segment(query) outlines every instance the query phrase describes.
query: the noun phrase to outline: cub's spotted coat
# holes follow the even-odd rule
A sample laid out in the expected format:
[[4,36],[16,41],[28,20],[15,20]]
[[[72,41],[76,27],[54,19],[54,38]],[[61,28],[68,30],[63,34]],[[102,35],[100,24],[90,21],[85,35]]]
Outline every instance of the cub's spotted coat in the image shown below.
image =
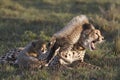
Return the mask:
[[19,53],[25,48],[22,47],[20,48],[16,48],[8,50],[8,52],[1,56],[0,59],[0,64],[8,64],[12,65],[16,64],[16,62],[17,58],[16,58]]
[[[8,51],[8,52],[0,57],[0,64],[9,64],[13,66],[16,66],[17,65],[16,61],[17,59],[17,55],[25,48],[15,48]],[[67,66],[75,68],[78,67],[85,67],[89,69],[101,69],[99,67],[88,63],[77,61],[76,61],[71,64]],[[54,59],[53,59],[48,67],[53,67],[55,69],[56,66],[60,65],[59,59],[60,57],[59,56],[55,56]],[[39,57],[41,59],[39,60],[44,60],[48,55],[48,53],[46,53],[44,54]]]

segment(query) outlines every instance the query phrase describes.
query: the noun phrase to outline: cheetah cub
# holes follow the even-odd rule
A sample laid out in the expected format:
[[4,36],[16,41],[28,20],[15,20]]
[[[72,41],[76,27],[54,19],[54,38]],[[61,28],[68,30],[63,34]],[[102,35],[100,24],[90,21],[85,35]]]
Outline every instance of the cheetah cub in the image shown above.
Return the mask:
[[41,64],[41,61],[39,59],[39,55],[45,52],[46,52],[46,46],[44,41],[40,40],[35,40],[31,42],[20,52],[20,53],[17,57],[17,64],[18,64],[20,68],[39,68]]

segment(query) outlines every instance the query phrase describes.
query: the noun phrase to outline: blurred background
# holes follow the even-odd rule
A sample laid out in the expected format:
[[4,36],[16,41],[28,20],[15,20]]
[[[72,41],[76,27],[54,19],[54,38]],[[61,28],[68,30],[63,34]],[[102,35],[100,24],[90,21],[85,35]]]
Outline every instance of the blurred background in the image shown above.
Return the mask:
[[[48,41],[52,35],[63,27],[74,17],[78,15],[83,14],[87,15],[92,21],[94,25],[97,29],[100,29],[106,40],[103,44],[99,45],[98,44],[98,49],[92,52],[88,50],[87,53],[88,57],[84,58],[86,62],[100,66],[103,68],[99,71],[93,70],[92,71],[87,69],[79,68],[79,70],[69,71],[69,70],[65,72],[59,72],[59,76],[57,76],[56,80],[120,80],[120,0],[0,0],[0,51],[0,55],[2,55],[8,50],[13,48],[20,47],[24,46],[32,40],[40,38],[45,40]],[[45,70],[41,72],[43,73],[37,75],[36,77],[31,77],[26,74],[27,77],[23,79],[34,80],[32,79],[37,80],[38,76],[42,78],[41,80],[49,80],[50,74]],[[1,79],[1,80],[6,79],[13,80],[14,76],[8,75],[12,73],[10,72],[15,72],[15,69],[12,68],[8,69],[6,68],[7,75],[3,73],[5,72],[0,73]],[[15,78],[15,80],[19,80],[22,78],[18,78],[19,76]]]

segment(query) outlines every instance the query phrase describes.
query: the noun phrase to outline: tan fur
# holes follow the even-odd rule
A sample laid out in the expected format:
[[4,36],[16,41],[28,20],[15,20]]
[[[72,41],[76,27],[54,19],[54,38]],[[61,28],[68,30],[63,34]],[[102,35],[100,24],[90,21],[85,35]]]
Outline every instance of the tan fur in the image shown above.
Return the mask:
[[55,52],[55,51],[59,46],[60,48],[60,52],[64,52],[68,51],[72,49],[74,44],[79,40],[81,33],[83,30],[82,26],[85,24],[88,24],[89,22],[88,18],[84,15],[79,15],[81,16],[77,16],[72,19],[65,27],[53,35],[50,42],[52,46],[51,49],[50,53],[47,58],[47,64],[53,56]]
[[88,30],[84,30],[82,33],[81,37],[78,42],[78,44],[82,45],[84,48],[88,48],[88,49],[92,50],[90,44],[91,46],[91,42],[93,42],[95,46],[96,43],[100,43],[104,41],[103,39],[105,38],[101,35],[101,32],[97,29],[90,29]]
[[[43,48],[42,42],[43,44],[43,42],[39,40],[36,40],[31,42],[22,50],[24,51],[21,51],[19,55],[17,57],[17,63],[19,66],[19,67],[23,68],[21,67],[27,68],[25,67],[30,68],[37,68],[41,65],[41,61],[39,61],[38,56],[39,58],[39,54],[41,54],[42,50],[41,52],[41,48]],[[44,47],[45,49],[45,46]]]
[[70,64],[75,61],[79,61],[78,60],[82,62],[84,61],[84,56],[87,48],[90,49],[92,49],[88,46],[85,46],[91,44],[92,41],[95,41],[94,44],[99,43],[101,43],[103,40],[103,36],[102,36],[100,31],[97,29],[93,28],[93,26],[89,29],[84,30],[81,34],[81,38],[79,40],[74,46],[72,50],[65,52],[67,53],[63,53],[61,52],[59,56],[60,56],[60,63],[63,64]]
[[72,44],[76,43],[80,36],[81,30],[82,32],[82,27],[81,26],[86,23],[90,23],[89,22],[88,18],[84,15],[79,15],[81,16],[77,16],[72,19],[65,27],[53,35],[53,38],[56,38],[54,39],[59,38],[57,39],[61,38],[65,37],[65,38],[69,39],[70,43],[74,43]]
[[70,64],[75,61],[80,60],[82,63],[84,61],[84,57],[85,53],[86,50],[70,50],[72,51],[68,51],[68,53],[60,53],[62,54],[58,56],[60,56],[60,64]]

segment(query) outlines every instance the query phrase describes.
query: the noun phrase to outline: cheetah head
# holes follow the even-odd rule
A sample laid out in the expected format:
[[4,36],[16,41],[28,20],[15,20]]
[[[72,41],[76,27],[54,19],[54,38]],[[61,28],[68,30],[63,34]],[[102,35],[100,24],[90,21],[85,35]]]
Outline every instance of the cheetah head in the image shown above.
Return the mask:
[[87,48],[91,50],[95,50],[96,49],[95,44],[103,42],[104,40],[103,41],[104,38],[101,34],[100,30],[96,29],[95,28],[92,24],[84,24],[83,26],[83,30],[81,34],[80,40],[80,44],[85,48]]

